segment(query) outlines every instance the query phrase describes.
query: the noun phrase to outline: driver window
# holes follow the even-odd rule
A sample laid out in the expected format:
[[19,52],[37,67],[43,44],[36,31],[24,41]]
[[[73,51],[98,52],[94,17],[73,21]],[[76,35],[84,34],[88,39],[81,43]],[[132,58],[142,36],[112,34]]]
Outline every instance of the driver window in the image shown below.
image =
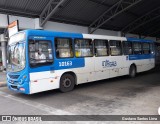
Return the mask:
[[53,62],[53,55],[52,50],[51,41],[40,41],[30,40],[29,43],[29,49],[30,63],[32,67],[32,65],[36,66],[40,64],[49,64]]

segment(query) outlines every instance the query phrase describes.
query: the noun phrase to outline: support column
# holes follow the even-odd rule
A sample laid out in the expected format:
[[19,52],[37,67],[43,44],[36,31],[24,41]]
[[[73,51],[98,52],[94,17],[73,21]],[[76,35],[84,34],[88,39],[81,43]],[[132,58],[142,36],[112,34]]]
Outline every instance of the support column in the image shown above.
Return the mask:
[[1,43],[2,55],[2,63],[4,68],[6,68],[7,54],[6,55],[7,50],[5,49],[7,49],[6,45],[6,41],[2,41]]

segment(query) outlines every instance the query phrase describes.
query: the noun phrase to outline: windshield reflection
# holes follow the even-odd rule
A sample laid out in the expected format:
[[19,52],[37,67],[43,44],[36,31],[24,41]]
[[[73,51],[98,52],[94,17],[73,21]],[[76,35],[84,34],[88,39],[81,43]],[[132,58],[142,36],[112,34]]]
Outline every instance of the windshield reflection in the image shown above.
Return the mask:
[[15,72],[18,71],[23,70],[25,66],[25,43],[21,43],[17,42],[17,43],[8,47],[8,60],[7,71]]

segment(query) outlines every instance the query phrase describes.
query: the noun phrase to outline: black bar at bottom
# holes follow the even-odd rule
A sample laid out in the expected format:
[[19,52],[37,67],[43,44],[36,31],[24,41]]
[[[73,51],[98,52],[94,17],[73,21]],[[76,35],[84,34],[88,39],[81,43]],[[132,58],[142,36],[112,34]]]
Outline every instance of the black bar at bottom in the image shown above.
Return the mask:
[[158,115],[0,115],[0,121],[160,121],[160,116]]

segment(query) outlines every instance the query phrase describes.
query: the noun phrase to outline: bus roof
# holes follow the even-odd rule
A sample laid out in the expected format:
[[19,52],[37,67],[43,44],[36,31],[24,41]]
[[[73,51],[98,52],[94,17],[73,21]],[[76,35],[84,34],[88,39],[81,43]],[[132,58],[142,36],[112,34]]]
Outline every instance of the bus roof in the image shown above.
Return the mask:
[[34,30],[28,29],[30,30],[24,30],[28,35],[33,36],[46,36],[51,37],[55,36],[59,37],[57,36],[62,37],[66,37],[81,38],[96,39],[101,39],[116,40],[126,40],[126,39],[125,37],[111,36],[105,35],[89,34],[76,33],[64,32],[51,31],[43,30]]

